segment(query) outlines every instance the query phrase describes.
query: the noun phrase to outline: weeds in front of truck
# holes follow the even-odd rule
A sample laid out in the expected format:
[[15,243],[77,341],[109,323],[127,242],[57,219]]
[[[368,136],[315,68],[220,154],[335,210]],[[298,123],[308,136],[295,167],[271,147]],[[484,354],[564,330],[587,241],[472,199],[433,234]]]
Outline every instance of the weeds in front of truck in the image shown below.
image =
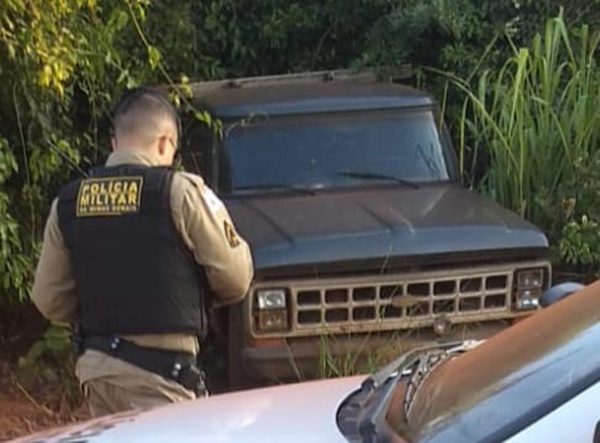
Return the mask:
[[[551,281],[551,264],[544,260],[460,268],[441,271],[309,279],[296,279],[259,282],[254,285],[244,307],[244,332],[252,345],[260,349],[261,343],[292,343],[298,340],[314,340],[314,366],[317,377],[337,376],[369,371],[399,352],[431,340],[431,331],[439,340],[451,335],[471,338],[495,332],[488,327],[502,321],[507,326],[515,319],[529,315],[537,309],[536,299]],[[288,346],[289,376],[295,379],[309,378],[296,363],[292,346]],[[346,343],[342,346],[331,346],[341,340]],[[271,298],[269,306],[261,294]]]

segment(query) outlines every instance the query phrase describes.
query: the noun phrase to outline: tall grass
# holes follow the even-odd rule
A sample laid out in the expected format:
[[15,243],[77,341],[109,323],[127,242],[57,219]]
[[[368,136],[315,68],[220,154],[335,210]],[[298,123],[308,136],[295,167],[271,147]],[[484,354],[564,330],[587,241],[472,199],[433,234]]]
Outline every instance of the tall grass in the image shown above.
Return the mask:
[[[349,334],[325,334],[319,337],[317,370],[316,378],[331,378],[365,374],[373,372],[387,364],[392,360],[416,347],[422,346],[427,343],[432,343],[431,336],[422,337],[418,329],[397,330],[390,333],[368,333],[361,336]],[[481,326],[478,322],[472,324],[456,325],[454,332],[457,339],[468,339],[472,333],[477,333]],[[372,340],[379,342],[375,346],[368,341]],[[352,343],[352,347],[343,346]],[[384,336],[386,340],[381,340]]]
[[534,37],[529,47],[517,48],[508,37],[512,54],[499,71],[483,71],[474,85],[456,78],[451,80],[465,95],[460,122],[460,157],[463,170],[468,170],[465,160],[468,149],[474,158],[487,157],[487,168],[478,184],[479,190],[491,196],[498,202],[530,220],[551,234],[556,234],[561,227],[565,202],[574,202],[577,197],[577,165],[594,157],[600,150],[600,71],[598,65],[600,32],[592,33],[586,25],[571,31],[567,29],[561,13],[557,17],[547,21],[544,31]]
[[319,340],[317,378],[331,378],[362,374],[373,372],[380,365],[376,355],[364,354],[366,344],[369,337],[365,337],[357,350],[347,350],[336,356],[332,351],[331,346],[335,344],[336,337],[332,335],[322,335]]

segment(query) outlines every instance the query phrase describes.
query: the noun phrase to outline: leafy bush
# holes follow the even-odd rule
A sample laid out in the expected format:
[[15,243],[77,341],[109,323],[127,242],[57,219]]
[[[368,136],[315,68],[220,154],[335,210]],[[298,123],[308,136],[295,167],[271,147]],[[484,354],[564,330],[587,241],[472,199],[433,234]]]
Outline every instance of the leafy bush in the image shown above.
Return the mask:
[[565,224],[562,233],[562,237],[559,243],[559,248],[562,259],[569,265],[581,265],[587,267],[597,265],[600,261],[600,224],[596,221],[590,220],[584,215],[580,221],[571,221]]
[[16,158],[10,150],[6,139],[0,138],[0,277],[0,290],[7,290],[12,288],[16,288],[20,299],[24,298],[26,283],[29,277],[28,268],[28,258],[22,253],[22,243],[19,234],[19,225],[10,211],[10,203],[6,187],[7,182],[18,169]]
[[600,150],[596,151],[588,155],[577,159],[574,164],[575,172],[566,185],[574,197],[568,200],[565,209],[568,215],[568,222],[563,226],[557,250],[559,258],[568,272],[586,280],[590,280],[600,277],[599,267],[600,261]]
[[78,380],[74,377],[75,356],[71,349],[69,329],[65,326],[52,324],[46,330],[40,339],[33,344],[25,355],[20,358],[17,373],[20,382],[27,391],[40,392],[46,391],[46,387],[53,386],[60,387],[62,392],[61,398],[64,398],[72,407],[80,402],[82,398]]
[[100,4],[93,0],[23,1],[0,2],[0,56],[2,63],[0,74],[0,98],[4,105],[0,110],[0,189],[0,302],[4,304],[25,299],[29,291],[45,218],[51,201],[58,187],[74,174],[71,166],[61,157],[66,157],[73,163],[86,165],[97,161],[103,156],[100,137],[102,127],[106,125],[106,112],[115,93],[126,85],[134,84],[141,79],[152,79],[153,70],[147,55],[143,76],[138,65],[133,63],[122,50],[124,45],[120,38],[132,21],[142,20],[148,0],[111,1]]

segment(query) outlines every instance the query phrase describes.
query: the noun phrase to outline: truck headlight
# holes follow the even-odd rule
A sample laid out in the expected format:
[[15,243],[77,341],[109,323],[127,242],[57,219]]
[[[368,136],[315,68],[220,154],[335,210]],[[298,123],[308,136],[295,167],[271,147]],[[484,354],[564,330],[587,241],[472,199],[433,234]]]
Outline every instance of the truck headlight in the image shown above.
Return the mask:
[[257,298],[258,306],[259,310],[280,309],[286,309],[286,293],[284,289],[264,289],[257,291]]
[[539,299],[543,291],[545,280],[544,269],[531,269],[527,270],[517,271],[516,276],[516,290],[514,308],[520,310],[524,310],[535,309],[539,307]]
[[260,289],[256,291],[257,321],[257,326],[260,331],[278,331],[288,329],[287,293],[285,289]]

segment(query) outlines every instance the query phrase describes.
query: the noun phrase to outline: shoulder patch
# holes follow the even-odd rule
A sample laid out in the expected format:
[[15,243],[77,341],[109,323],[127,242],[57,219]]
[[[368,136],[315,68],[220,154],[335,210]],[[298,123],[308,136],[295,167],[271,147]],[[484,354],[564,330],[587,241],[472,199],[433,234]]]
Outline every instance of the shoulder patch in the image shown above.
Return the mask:
[[82,180],[79,185],[76,203],[76,217],[102,216],[116,216],[134,214],[139,214],[140,209],[143,180],[143,176],[124,176],[122,177],[109,177],[87,178]]
[[223,207],[223,203],[214,193],[210,188],[205,186],[201,194],[209,209],[213,214]]
[[240,240],[232,224],[225,220],[224,223],[224,228],[225,236],[231,248],[234,248],[240,245]]
[[206,204],[210,212],[214,214],[215,213],[224,206],[223,202],[219,199],[211,188],[206,184],[201,176],[187,172],[177,172],[183,178],[190,184],[195,187],[200,194],[202,198]]

